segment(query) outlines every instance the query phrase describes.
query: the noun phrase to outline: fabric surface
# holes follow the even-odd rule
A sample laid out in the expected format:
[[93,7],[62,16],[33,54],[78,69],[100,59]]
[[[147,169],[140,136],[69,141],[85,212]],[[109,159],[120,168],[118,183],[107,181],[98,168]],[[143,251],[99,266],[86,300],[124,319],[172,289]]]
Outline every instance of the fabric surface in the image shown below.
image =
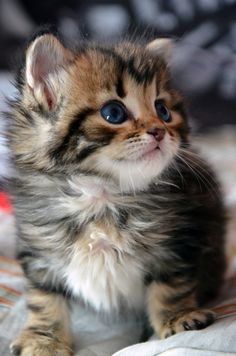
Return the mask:
[[9,355],[9,343],[14,337],[18,331],[20,325],[22,325],[22,321],[25,317],[24,309],[25,301],[23,294],[23,292],[25,289],[25,283],[22,270],[17,262],[13,259],[1,255],[0,260],[0,355],[5,356]]
[[[236,344],[235,340],[236,326],[236,298],[235,298],[218,307],[213,308],[217,313],[217,319],[215,323],[205,329],[197,331],[188,331],[177,334],[165,340],[154,340],[132,346],[115,353],[114,356],[134,356],[175,355],[182,355],[180,356],[189,355],[203,356],[228,355],[236,354]],[[234,280],[234,284],[236,287],[236,277]]]
[[8,312],[11,307],[13,307],[18,300],[22,296],[23,284],[23,274],[21,268],[15,260],[2,256],[0,256],[0,274],[1,278],[0,279],[0,322]]

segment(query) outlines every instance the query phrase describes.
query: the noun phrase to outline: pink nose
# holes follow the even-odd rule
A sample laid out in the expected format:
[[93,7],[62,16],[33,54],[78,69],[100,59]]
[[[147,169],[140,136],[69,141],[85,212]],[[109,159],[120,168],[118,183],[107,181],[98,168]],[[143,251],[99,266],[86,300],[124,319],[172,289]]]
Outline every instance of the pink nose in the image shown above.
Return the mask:
[[147,130],[147,132],[148,134],[153,135],[158,142],[159,142],[163,139],[165,135],[165,131],[164,129],[160,129],[156,127],[153,127]]

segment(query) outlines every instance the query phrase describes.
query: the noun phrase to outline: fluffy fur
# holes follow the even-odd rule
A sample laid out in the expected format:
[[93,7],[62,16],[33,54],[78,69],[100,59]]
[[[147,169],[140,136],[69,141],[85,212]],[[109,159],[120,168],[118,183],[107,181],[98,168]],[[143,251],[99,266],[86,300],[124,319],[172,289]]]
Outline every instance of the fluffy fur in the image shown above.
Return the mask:
[[[203,328],[214,321],[214,313],[198,307],[217,293],[221,283],[225,267],[224,250],[224,214],[219,190],[214,175],[207,165],[191,148],[188,137],[188,124],[181,96],[171,87],[165,55],[170,49],[169,42],[158,40],[147,46],[128,43],[121,43],[113,47],[86,45],[74,52],[64,47],[58,39],[49,33],[36,38],[27,49],[25,66],[18,82],[19,97],[11,103],[12,110],[8,117],[8,130],[6,134],[16,174],[8,185],[15,212],[19,235],[19,258],[29,282],[29,317],[24,330],[12,346],[13,353],[20,355],[70,355],[72,346],[68,323],[66,299],[71,296],[93,307],[96,311],[119,312],[124,308],[137,311],[146,309],[152,327],[162,338],[183,330]],[[100,108],[111,100],[122,103],[128,113],[127,120],[120,124],[112,124],[101,117]],[[154,104],[156,99],[163,101],[171,116],[171,121],[165,122],[157,115]],[[156,139],[160,132],[163,138]]]

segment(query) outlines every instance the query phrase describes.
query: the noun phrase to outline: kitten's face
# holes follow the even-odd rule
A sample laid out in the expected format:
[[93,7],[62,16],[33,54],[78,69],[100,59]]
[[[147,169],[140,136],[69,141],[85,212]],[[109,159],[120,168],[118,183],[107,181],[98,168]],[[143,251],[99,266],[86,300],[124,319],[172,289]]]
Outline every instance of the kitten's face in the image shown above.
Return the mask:
[[[123,191],[143,189],[169,165],[176,155],[182,140],[186,140],[187,128],[185,118],[180,115],[183,111],[181,98],[170,86],[167,70],[163,60],[149,49],[137,47],[129,44],[124,44],[112,49],[96,48],[88,48],[76,54],[69,52],[53,36],[45,35],[35,40],[28,50],[25,75],[26,75],[21,106],[30,118],[22,130],[17,132],[18,140],[13,141],[13,150],[21,151],[21,163],[26,162],[36,169],[73,172],[90,172],[96,175],[110,177],[119,185]],[[22,112],[17,111],[17,120],[23,121]],[[25,140],[24,144],[19,142],[19,136]]]

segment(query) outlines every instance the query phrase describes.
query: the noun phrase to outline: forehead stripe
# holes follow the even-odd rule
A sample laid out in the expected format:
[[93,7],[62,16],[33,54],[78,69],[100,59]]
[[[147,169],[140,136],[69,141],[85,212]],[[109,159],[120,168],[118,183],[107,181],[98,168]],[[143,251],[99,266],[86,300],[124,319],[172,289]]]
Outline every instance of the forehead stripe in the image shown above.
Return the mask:
[[137,84],[140,84],[147,85],[151,83],[157,71],[154,58],[153,61],[149,66],[145,66],[141,68],[137,68],[135,65],[135,58],[132,56],[129,60],[125,60],[122,56],[111,49],[98,47],[97,50],[103,54],[105,56],[110,56],[116,61],[119,74],[120,76],[126,70],[131,77],[135,80]]
[[120,76],[117,81],[116,86],[116,91],[117,95],[121,98],[124,98],[126,95],[123,84],[123,80],[121,76]]
[[127,63],[127,70],[129,74],[137,83],[138,84],[148,85],[149,84],[152,82],[156,72],[156,70],[155,66],[150,66],[152,67],[147,66],[142,68],[142,69],[135,68],[135,63],[134,58],[131,58]]

